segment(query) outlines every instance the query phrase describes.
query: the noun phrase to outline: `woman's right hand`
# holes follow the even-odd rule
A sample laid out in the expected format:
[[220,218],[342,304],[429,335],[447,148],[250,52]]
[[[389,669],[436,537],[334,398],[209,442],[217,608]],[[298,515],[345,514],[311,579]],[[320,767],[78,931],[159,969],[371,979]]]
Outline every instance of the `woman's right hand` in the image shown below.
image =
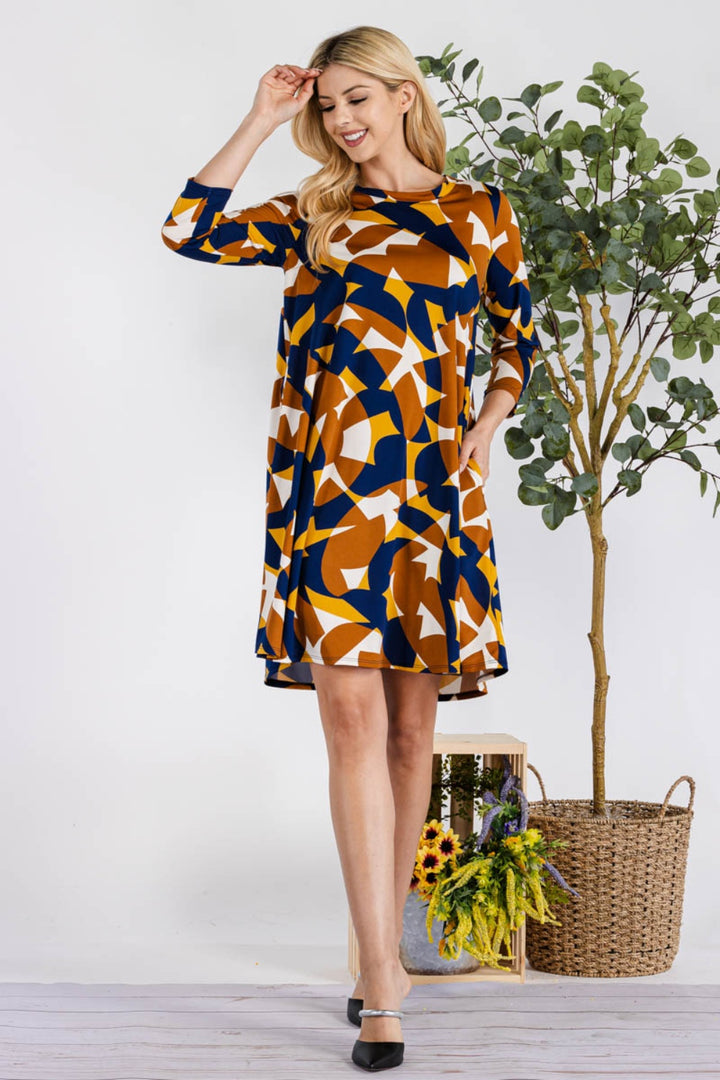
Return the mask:
[[276,126],[290,119],[304,108],[312,94],[315,80],[322,69],[277,64],[261,77],[253,102],[252,111],[263,116]]

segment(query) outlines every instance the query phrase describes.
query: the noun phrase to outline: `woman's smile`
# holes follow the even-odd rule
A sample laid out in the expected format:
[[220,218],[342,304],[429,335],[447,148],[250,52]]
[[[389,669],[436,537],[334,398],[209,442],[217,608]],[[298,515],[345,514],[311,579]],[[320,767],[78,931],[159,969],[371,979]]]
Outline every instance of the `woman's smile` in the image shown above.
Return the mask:
[[367,132],[367,128],[363,129],[359,129],[355,132],[350,134],[343,134],[342,136],[347,146],[355,146],[362,142]]

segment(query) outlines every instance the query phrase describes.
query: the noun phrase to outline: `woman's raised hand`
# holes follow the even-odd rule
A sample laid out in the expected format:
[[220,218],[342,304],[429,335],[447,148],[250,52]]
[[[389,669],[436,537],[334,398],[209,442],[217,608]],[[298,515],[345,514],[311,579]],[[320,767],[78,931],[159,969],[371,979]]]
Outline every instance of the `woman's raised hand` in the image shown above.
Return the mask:
[[278,125],[290,119],[304,107],[312,94],[315,80],[322,69],[318,68],[308,68],[287,64],[277,64],[261,77],[253,102],[252,111],[262,115],[274,125]]

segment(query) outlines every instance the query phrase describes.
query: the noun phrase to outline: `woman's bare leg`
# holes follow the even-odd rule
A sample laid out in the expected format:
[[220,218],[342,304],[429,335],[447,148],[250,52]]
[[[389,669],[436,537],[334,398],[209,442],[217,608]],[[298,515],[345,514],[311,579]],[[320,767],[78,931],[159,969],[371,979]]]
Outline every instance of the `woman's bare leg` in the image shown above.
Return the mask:
[[[396,942],[398,950],[403,931],[403,914],[421,832],[425,822],[431,793],[434,736],[440,679],[439,675],[403,671],[395,669],[382,669],[388,716],[387,758],[395,806],[395,833],[394,837]],[[351,996],[363,999],[365,990],[363,977],[365,965],[360,944],[360,973]]]
[[[375,669],[311,664],[329,759],[329,790],[332,819],[350,911],[363,958],[365,1007],[398,1009],[411,984],[398,956],[395,884],[395,805],[387,758],[388,716],[381,670]],[[363,1017],[360,1038],[366,1041],[401,1041],[401,1019],[389,1017]]]

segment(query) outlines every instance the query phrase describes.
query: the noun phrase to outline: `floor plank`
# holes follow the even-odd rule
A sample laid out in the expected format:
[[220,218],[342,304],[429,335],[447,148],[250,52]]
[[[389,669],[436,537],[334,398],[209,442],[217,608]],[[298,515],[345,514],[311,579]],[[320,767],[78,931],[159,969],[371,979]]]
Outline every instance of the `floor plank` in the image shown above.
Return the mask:
[[[360,1032],[345,1020],[346,988],[335,985],[231,985],[12,983],[0,985],[0,1080],[228,1080],[239,1077],[297,1080],[328,1080],[362,1073],[350,1060],[351,1047]],[[720,1080],[720,986],[706,984],[688,985],[562,979],[538,984],[427,984],[415,986],[404,1002],[405,1061],[395,1075],[411,1080],[416,1077],[481,1077],[485,1080],[566,1080],[608,1078],[615,1080],[706,1077]]]

